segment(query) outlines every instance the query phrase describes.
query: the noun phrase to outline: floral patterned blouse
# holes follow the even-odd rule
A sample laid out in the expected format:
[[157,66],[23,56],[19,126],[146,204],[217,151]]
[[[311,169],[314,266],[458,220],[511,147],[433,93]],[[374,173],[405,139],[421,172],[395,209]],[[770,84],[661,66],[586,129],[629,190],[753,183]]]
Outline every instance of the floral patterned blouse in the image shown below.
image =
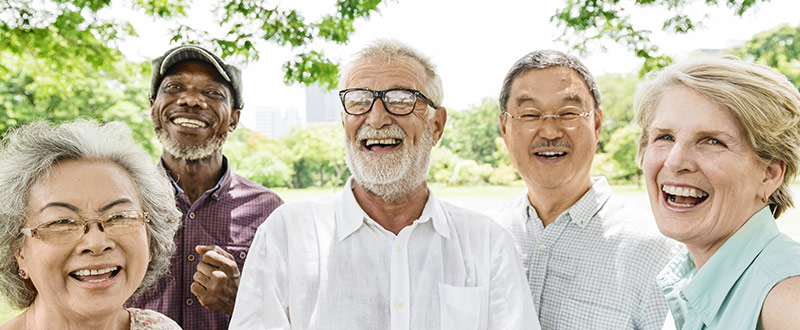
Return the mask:
[[148,309],[126,308],[130,316],[131,330],[181,330],[181,327],[173,320],[158,312]]

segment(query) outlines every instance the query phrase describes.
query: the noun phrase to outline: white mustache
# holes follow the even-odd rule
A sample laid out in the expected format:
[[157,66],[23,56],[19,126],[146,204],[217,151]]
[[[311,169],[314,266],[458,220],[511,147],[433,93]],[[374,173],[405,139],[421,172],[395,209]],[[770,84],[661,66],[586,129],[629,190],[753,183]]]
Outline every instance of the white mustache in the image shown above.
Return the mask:
[[565,141],[561,140],[553,140],[555,141],[545,140],[547,141],[542,141],[535,144],[531,146],[531,149],[551,148],[552,147],[562,147],[570,149],[573,147],[570,144]]
[[356,139],[358,141],[369,139],[376,139],[395,138],[404,139],[408,136],[406,134],[400,126],[396,124],[392,124],[385,128],[379,129],[375,129],[368,125],[362,125],[357,132]]

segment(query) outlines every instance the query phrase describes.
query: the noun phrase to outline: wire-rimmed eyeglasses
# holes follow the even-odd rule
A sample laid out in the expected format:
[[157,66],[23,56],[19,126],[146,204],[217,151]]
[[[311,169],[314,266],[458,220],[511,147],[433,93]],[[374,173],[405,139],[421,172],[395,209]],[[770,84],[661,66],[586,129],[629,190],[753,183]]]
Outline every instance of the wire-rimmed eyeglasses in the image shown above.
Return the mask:
[[364,88],[354,88],[339,91],[339,95],[344,109],[347,114],[354,115],[359,115],[368,113],[372,108],[377,98],[381,99],[386,110],[391,114],[400,116],[407,115],[414,112],[418,97],[423,100],[432,107],[436,108],[435,104],[431,101],[421,92],[413,89],[397,88],[380,91],[376,91]]
[[585,118],[590,116],[593,111],[587,111],[575,106],[566,106],[557,110],[555,114],[544,114],[541,110],[534,108],[530,108],[522,109],[520,115],[513,115],[508,112],[504,112],[505,115],[516,120],[523,127],[527,129],[538,129],[547,118],[551,118],[560,126],[567,129],[578,127],[581,118]]
[[64,244],[73,242],[78,240],[89,231],[89,223],[96,222],[100,231],[105,233],[110,236],[118,236],[132,233],[142,225],[149,222],[148,213],[136,210],[130,210],[128,211],[118,211],[103,215],[97,218],[82,218],[84,217],[70,218],[66,217],[46,222],[32,228],[22,228],[20,232],[29,237],[37,239],[50,244]]

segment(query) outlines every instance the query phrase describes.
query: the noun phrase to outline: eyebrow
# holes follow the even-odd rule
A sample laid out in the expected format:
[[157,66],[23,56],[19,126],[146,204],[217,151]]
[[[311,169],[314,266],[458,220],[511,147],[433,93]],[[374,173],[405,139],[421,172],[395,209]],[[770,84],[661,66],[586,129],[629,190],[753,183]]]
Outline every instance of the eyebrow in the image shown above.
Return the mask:
[[[578,94],[570,93],[562,98],[561,101],[568,103],[578,103],[583,105],[585,100]],[[535,97],[527,95],[522,95],[516,99],[517,105],[521,105],[522,103],[529,102],[537,103],[540,101]]]
[[[50,207],[59,207],[68,209],[77,213],[81,210],[72,204],[61,202],[52,202],[47,204],[39,210],[39,213]],[[133,201],[127,198],[122,198],[111,202],[105,205],[98,209],[98,211],[103,212],[107,211],[115,206],[122,204],[133,204]]]

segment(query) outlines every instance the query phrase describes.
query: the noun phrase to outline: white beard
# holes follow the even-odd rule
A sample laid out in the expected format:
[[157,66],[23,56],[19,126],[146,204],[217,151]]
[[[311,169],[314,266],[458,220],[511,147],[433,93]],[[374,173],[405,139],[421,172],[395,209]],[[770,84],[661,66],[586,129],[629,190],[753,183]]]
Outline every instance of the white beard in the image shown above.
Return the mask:
[[[427,179],[431,153],[434,142],[430,129],[430,125],[426,123],[422,137],[416,145],[410,145],[406,134],[397,124],[393,124],[387,128],[376,130],[368,125],[362,125],[356,135],[355,141],[350,141],[345,136],[346,156],[346,162],[356,182],[363,188],[389,202],[395,202],[415,189]],[[367,138],[400,138],[404,141],[400,149],[378,155],[374,155],[363,151],[360,141]]]
[[206,141],[202,145],[196,146],[184,146],[174,139],[172,139],[163,127],[156,127],[155,131],[159,140],[167,152],[175,158],[188,161],[195,161],[209,157],[222,148],[229,132],[225,131],[221,136],[216,136]]

